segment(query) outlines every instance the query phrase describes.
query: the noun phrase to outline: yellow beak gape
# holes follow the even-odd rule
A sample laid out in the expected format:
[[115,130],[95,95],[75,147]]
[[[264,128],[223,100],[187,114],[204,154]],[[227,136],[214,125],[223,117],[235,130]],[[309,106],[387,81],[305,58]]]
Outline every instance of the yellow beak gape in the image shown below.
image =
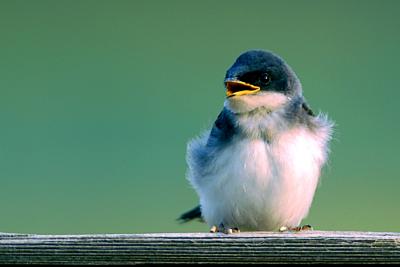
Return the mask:
[[260,87],[244,82],[236,80],[232,81],[228,81],[224,84],[226,84],[226,96],[228,97],[239,96],[244,95],[253,94],[259,91],[260,91]]

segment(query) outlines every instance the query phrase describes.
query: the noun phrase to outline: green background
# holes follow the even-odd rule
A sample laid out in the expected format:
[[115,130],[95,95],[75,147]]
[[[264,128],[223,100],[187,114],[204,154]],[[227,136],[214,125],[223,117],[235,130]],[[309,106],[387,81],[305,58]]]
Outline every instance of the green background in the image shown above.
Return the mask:
[[329,164],[325,170],[309,215],[304,222],[324,230],[400,231],[399,124],[400,1],[99,1],[34,1],[0,0],[0,232],[58,233],[130,233],[208,231],[207,225],[197,222],[180,226],[175,220],[178,215],[197,204],[197,196],[185,178],[185,153],[187,141],[211,125],[221,109],[224,98],[223,78],[226,70],[241,52],[255,48],[272,50],[282,56],[294,69],[302,81],[305,96],[314,110],[326,112],[337,124]]

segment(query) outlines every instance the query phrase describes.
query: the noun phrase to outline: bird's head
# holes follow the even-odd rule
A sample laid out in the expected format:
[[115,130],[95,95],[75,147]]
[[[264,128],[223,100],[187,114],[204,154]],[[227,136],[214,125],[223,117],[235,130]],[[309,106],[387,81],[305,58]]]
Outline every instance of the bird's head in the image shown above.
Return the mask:
[[271,52],[260,50],[250,50],[240,55],[231,67],[227,70],[224,82],[226,90],[226,97],[225,106],[234,113],[245,113],[261,107],[265,108],[271,111],[275,110],[287,103],[293,97],[302,94],[301,85],[296,75],[284,60]]

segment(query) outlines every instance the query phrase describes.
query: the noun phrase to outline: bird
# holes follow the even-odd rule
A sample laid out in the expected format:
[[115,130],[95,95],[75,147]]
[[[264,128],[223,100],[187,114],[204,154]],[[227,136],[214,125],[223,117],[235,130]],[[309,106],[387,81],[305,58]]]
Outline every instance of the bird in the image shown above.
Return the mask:
[[334,124],[324,112],[314,113],[305,99],[299,78],[285,60],[273,52],[259,49],[242,52],[227,70],[224,80],[225,97],[222,109],[211,128],[188,141],[186,153],[187,170],[186,175],[187,179],[199,196],[199,205],[178,217],[182,223],[197,219],[207,222],[211,232],[233,233],[243,231],[291,231],[312,230],[310,225],[301,226],[302,221],[308,214],[319,182],[322,170],[327,163],[330,152],[329,145],[333,132]]

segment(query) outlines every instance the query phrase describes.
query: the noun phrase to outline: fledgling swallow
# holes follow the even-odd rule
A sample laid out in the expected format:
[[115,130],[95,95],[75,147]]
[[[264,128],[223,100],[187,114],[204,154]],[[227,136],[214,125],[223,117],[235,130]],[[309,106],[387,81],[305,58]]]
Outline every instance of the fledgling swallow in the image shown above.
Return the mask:
[[241,230],[252,231],[273,231],[285,229],[301,229],[300,224],[309,211],[322,169],[328,157],[328,147],[332,132],[333,124],[324,114],[315,115],[302,95],[302,86],[296,74],[283,59],[271,52],[260,50],[252,50],[241,54],[227,71],[224,81],[226,96],[223,108],[211,129],[199,137],[189,141],[187,148],[188,179],[198,194],[200,201],[200,205],[179,217],[183,222],[200,217],[210,226],[212,232],[218,231],[229,233]]

